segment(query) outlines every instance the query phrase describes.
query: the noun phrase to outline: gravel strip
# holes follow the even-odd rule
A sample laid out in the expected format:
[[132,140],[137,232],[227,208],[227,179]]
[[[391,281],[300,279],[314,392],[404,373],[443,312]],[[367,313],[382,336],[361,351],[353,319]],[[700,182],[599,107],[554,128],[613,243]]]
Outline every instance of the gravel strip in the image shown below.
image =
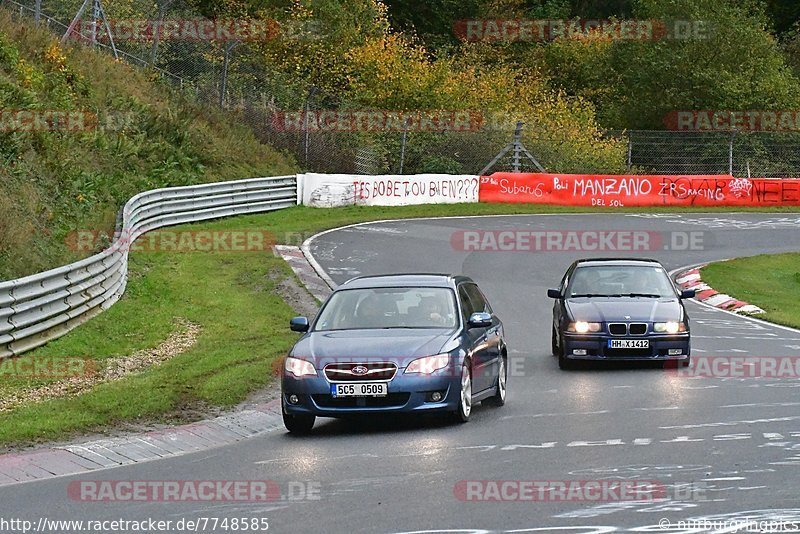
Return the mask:
[[165,340],[154,348],[139,350],[128,356],[109,359],[100,371],[70,377],[45,385],[17,392],[0,399],[0,412],[9,411],[22,405],[78,395],[100,384],[119,380],[161,363],[187,351],[194,345],[201,330],[200,326],[182,318],[178,323],[178,328]]

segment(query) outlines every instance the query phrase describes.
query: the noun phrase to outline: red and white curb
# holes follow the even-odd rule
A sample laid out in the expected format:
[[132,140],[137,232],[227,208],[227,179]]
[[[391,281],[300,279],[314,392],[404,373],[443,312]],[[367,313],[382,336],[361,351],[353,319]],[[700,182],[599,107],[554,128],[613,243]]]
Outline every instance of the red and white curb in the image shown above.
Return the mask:
[[176,427],[171,429],[154,431],[141,434],[83,442],[34,451],[0,455],[0,486],[16,484],[61,476],[79,474],[202,451],[231,444],[267,432],[283,428],[280,401],[276,399],[267,403],[257,405],[250,409],[227,414],[208,420]]
[[760,314],[765,312],[759,307],[737,299],[729,295],[717,291],[702,281],[700,271],[706,264],[704,264],[681,272],[676,275],[675,280],[678,285],[683,289],[693,289],[697,292],[695,299],[711,306],[735,313],[749,315]]

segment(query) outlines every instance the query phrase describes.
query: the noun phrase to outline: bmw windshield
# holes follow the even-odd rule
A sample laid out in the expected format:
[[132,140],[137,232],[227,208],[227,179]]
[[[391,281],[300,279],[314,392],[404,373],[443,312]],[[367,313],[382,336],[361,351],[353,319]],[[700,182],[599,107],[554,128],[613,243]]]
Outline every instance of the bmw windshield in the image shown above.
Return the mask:
[[414,328],[454,328],[457,324],[454,293],[449,289],[436,287],[402,287],[400,288],[372,288],[341,291],[334,294],[319,316],[314,330],[318,331],[360,329]]
[[578,267],[572,275],[567,293],[567,298],[590,297],[633,297],[672,298],[676,297],[676,292],[665,271],[659,267],[632,265],[599,265]]

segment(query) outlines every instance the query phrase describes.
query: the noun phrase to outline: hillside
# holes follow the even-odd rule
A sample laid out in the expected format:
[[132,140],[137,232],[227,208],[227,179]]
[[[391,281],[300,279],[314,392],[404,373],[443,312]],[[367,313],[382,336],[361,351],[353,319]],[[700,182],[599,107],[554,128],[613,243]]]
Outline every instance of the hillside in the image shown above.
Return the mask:
[[4,10],[0,10],[0,237],[0,281],[74,261],[82,255],[66,245],[68,233],[79,229],[112,230],[118,208],[132,195],[145,189],[295,172],[292,159],[257,141],[250,129],[237,123],[236,118],[211,108],[197,106],[158,80],[156,76],[81,45],[61,46],[51,32],[33,27],[29,19],[17,20]]

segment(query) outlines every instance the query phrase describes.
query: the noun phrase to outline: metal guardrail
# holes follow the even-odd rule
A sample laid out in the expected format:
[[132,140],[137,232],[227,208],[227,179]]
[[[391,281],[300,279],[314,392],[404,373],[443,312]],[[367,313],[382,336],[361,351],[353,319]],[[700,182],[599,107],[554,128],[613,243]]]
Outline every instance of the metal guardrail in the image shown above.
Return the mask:
[[17,355],[42,345],[61,336],[110,307],[121,297],[126,287],[129,246],[143,233],[161,227],[235,215],[276,210],[297,205],[297,176],[283,176],[151,190],[136,195],[123,206],[112,245],[102,252],[75,263],[18,279],[0,283],[0,358]]

